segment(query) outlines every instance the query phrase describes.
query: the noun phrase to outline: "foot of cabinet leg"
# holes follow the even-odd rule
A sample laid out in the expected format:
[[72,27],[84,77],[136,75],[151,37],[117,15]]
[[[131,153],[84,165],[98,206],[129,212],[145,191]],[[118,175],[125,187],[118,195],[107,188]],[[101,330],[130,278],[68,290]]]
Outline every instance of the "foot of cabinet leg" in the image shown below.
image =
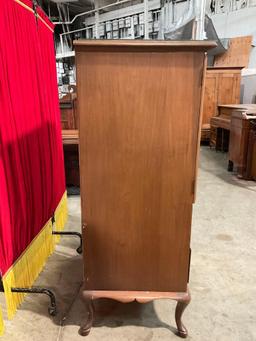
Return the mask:
[[234,171],[233,170],[233,163],[230,159],[228,162],[228,166],[227,170],[230,172]]

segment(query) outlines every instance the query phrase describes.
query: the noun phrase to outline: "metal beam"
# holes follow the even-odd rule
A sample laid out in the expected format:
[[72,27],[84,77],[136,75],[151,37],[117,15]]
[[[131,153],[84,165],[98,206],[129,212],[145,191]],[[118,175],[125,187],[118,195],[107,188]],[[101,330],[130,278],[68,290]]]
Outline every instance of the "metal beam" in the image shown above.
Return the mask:
[[[101,13],[99,17],[99,19],[100,23],[117,19],[135,15],[141,13],[143,13],[144,9],[144,5],[145,4],[141,3],[139,4],[133,5],[118,9],[115,9],[111,11],[105,13]],[[158,9],[161,7],[160,0],[152,0],[148,2],[148,10],[150,11]],[[87,19],[86,17],[85,25],[92,25],[96,22],[95,21],[94,17],[88,17]],[[117,5],[121,2],[117,2],[115,4]]]
[[95,38],[98,39],[100,38],[99,31],[99,11],[96,11],[95,14]]
[[144,39],[149,39],[148,21],[148,0],[144,0]]
[[197,4],[196,9],[197,7],[196,14],[196,18],[197,16],[196,23],[197,21],[196,32],[196,39],[199,40],[204,40],[205,38],[205,32],[204,25],[206,9],[206,0],[197,0]]

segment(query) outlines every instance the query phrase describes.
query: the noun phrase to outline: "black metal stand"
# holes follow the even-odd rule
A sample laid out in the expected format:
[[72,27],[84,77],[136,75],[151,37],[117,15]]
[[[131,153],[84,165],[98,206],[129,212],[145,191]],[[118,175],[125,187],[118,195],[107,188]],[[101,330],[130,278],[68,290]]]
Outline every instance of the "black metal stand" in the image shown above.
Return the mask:
[[57,314],[57,310],[56,301],[54,293],[50,290],[45,288],[33,287],[31,288],[11,288],[12,292],[17,293],[26,293],[39,294],[43,294],[47,295],[50,299],[50,304],[48,308],[48,311],[51,316],[55,316]]
[[53,231],[52,234],[55,235],[73,236],[76,236],[80,238],[80,244],[78,248],[76,250],[78,254],[81,254],[82,252],[82,237],[81,233],[77,232],[67,231]]
[[[21,288],[15,287],[17,288],[11,288],[11,291],[14,293],[26,293],[39,294],[43,294],[47,295],[50,299],[50,304],[48,308],[48,311],[51,316],[55,316],[57,314],[57,310],[56,301],[54,293],[50,290],[45,288],[34,287],[30,288]],[[4,289],[1,277],[0,278],[0,291],[4,293]]]
[[[44,288],[37,287],[25,288],[15,287],[10,290],[14,293],[22,293],[39,294],[43,294],[47,295],[50,299],[50,304],[48,308],[48,311],[51,316],[55,316],[57,313],[56,299],[54,294],[51,290]],[[52,235],[76,236],[80,238],[80,245],[76,250],[80,255],[82,252],[82,237],[81,233],[77,232],[67,231],[52,231]],[[4,292],[4,289],[2,279],[0,275],[0,292]],[[52,223],[54,224],[55,220],[54,216],[53,218],[52,216]]]
[[[71,236],[76,236],[80,238],[80,244],[78,248],[76,250],[78,254],[81,254],[82,252],[82,234],[78,232],[72,231],[52,231],[53,236],[54,235]],[[52,217],[52,225],[54,226],[55,221],[55,217],[53,215]]]

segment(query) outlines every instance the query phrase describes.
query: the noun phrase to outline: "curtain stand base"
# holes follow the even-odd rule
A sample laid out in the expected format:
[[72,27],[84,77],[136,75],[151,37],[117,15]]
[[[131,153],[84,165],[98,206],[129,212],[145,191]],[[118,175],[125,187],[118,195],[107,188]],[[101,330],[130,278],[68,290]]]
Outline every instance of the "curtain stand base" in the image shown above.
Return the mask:
[[52,234],[54,235],[71,236],[76,236],[80,238],[80,244],[78,248],[76,250],[78,254],[81,254],[82,252],[82,237],[81,233],[72,231],[53,231]]
[[[17,287],[15,288],[11,288],[11,291],[14,293],[22,293],[43,294],[47,295],[50,299],[50,304],[48,308],[48,311],[49,315],[54,316],[57,314],[57,310],[55,294],[50,290],[45,288],[36,287],[28,288],[21,288]],[[4,292],[4,289],[1,277],[0,279],[0,292]]]

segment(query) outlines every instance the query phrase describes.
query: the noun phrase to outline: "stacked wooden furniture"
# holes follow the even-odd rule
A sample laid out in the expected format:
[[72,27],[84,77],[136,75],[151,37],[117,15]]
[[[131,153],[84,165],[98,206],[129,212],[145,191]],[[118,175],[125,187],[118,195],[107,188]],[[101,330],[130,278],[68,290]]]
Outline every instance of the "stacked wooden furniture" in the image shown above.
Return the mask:
[[249,62],[249,58],[251,50],[252,40],[252,36],[243,36],[239,37],[230,38],[228,50],[224,53],[214,57],[214,67],[207,69],[203,115],[202,134],[202,140],[209,140],[210,134],[210,118],[217,115],[217,106],[231,103],[236,104],[240,103],[240,94],[241,72],[242,68],[247,67]]
[[231,118],[230,133],[229,156],[229,164],[228,168],[231,172],[233,170],[233,166],[236,166],[238,176],[244,179],[251,179],[254,177],[255,167],[255,134],[255,130],[254,130],[256,122],[256,105],[254,105],[254,108],[249,108],[246,110],[241,109],[239,110],[233,111]]
[[77,97],[76,93],[71,93],[66,95],[62,98],[60,100],[61,120],[63,141],[64,155],[66,182],[66,186],[74,186],[79,187],[80,182],[79,177],[79,165],[78,142],[78,127],[77,104]]
[[205,86],[203,109],[203,114],[201,134],[201,141],[210,141],[210,122],[211,118],[217,115],[218,111],[218,105],[222,105],[231,103],[235,104],[240,102],[240,94],[241,72],[242,67],[208,67],[206,75]]
[[234,67],[238,66],[239,67],[248,67],[250,54],[252,47],[252,38],[253,38],[250,34],[249,36],[245,36],[235,37],[229,39],[229,43],[228,50],[222,54],[215,56],[214,61],[214,66],[217,67]]
[[[80,333],[87,336],[91,328],[93,316],[93,300],[100,298],[109,298],[125,302],[136,300],[142,303],[161,298],[177,300],[176,319],[179,335],[184,337],[188,334],[181,320],[181,316],[190,299],[187,285],[189,276],[191,220],[196,180],[198,149],[200,137],[200,104],[202,93],[205,58],[205,51],[216,44],[211,42],[186,42],[122,40],[116,41],[79,40],[75,42],[79,117],[79,140],[82,222],[84,253],[84,281],[83,296],[88,304],[88,319],[81,328]],[[178,116],[182,112],[182,121]]]

